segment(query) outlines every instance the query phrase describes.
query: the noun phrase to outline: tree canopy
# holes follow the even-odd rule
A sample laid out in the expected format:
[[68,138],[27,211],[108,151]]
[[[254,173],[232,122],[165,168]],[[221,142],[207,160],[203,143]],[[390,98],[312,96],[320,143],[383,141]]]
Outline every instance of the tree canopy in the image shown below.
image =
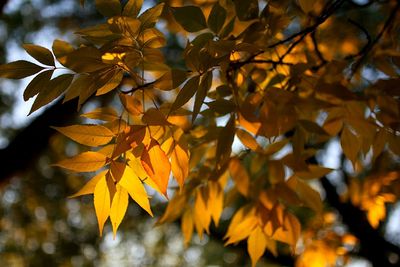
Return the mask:
[[[18,60],[0,66],[0,78],[17,79],[33,76],[23,93],[24,100],[34,99],[30,114],[52,103],[51,129],[45,126],[50,117],[37,118],[30,127],[46,132],[42,137],[44,144],[55,131],[81,145],[81,151],[52,164],[74,173],[89,173],[91,178],[71,197],[93,194],[93,201],[100,237],[109,218],[115,236],[120,225],[135,218],[124,218],[129,205],[138,205],[151,217],[153,205],[168,199],[167,205],[157,224],[179,221],[186,246],[190,243],[195,232],[201,239],[205,235],[214,236],[227,246],[238,246],[247,251],[253,267],[261,259],[282,265],[311,266],[328,266],[345,265],[352,257],[361,256],[376,266],[396,266],[400,260],[399,239],[388,240],[384,235],[391,209],[400,197],[400,82],[399,1],[303,0],[293,1],[221,0],[197,1],[171,0],[143,6],[143,0],[95,0],[95,6],[103,19],[77,30],[74,42],[55,39],[50,49],[34,44],[24,44],[23,48],[35,61]],[[29,141],[42,146],[41,140],[29,140],[29,135],[22,132],[0,154],[9,165],[24,164],[37,153],[34,144],[25,155],[18,156]],[[80,111],[81,123],[66,125],[64,119],[75,111]],[[5,169],[4,179],[17,173],[17,169]],[[87,103],[94,99],[100,99],[92,110]]]

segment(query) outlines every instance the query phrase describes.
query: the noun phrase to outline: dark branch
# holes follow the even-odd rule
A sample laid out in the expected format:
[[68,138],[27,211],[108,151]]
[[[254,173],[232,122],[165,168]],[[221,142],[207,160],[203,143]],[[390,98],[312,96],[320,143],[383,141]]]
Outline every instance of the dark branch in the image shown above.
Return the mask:
[[152,84],[156,83],[156,80],[154,81],[140,85],[136,87],[134,87],[131,89],[127,91],[122,91],[121,89],[121,93],[125,94],[129,94],[135,92],[135,91],[144,89],[149,86],[154,85]]
[[400,1],[397,1],[397,3],[395,7],[390,14],[381,30],[375,38],[365,49],[365,50],[361,56],[354,64],[352,68],[352,72],[350,76],[350,78],[354,75],[368,55],[373,49],[376,44],[377,44],[384,34],[387,31],[394,21],[396,17],[396,15],[400,8]]
[[14,176],[27,170],[35,164],[42,152],[48,148],[49,141],[50,137],[56,132],[50,126],[58,125],[65,122],[71,121],[74,117],[76,113],[76,109],[77,105],[76,101],[71,101],[63,104],[59,101],[47,109],[41,115],[35,119],[26,127],[18,133],[6,148],[0,150],[0,161],[2,164],[2,169],[0,175],[0,183],[3,183]]

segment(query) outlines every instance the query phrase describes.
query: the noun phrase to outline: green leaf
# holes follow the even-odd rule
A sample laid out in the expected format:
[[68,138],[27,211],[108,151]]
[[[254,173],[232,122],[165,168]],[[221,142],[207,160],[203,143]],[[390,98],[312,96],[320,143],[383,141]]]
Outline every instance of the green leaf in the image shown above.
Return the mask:
[[70,74],[63,74],[51,80],[47,83],[46,87],[42,88],[34,102],[30,111],[29,114],[33,113],[35,111],[41,107],[51,102],[61,95],[68,87],[72,81],[74,75]]
[[225,9],[217,2],[216,2],[213,7],[209,16],[208,19],[207,23],[209,27],[213,32],[218,34],[224,24],[226,17],[227,13]]
[[96,8],[103,16],[108,17],[116,16],[121,14],[121,4],[119,0],[97,0],[95,1],[96,5]]
[[205,76],[203,76],[202,80],[196,94],[195,101],[193,109],[192,117],[192,121],[193,123],[197,116],[200,111],[201,107],[208,92],[211,87],[213,75],[212,76],[212,71],[208,71]]
[[207,26],[206,20],[202,11],[199,7],[195,6],[185,6],[183,7],[172,7],[172,12],[176,20],[186,31],[191,32],[196,32],[205,29]]
[[199,75],[194,77],[190,78],[179,92],[174,102],[171,107],[171,111],[174,111],[178,109],[188,102],[193,96],[196,92],[198,88],[200,79]]
[[32,75],[44,69],[44,68],[33,63],[23,60],[19,60],[13,62],[1,65],[0,66],[0,78],[17,79],[21,79]]
[[48,70],[40,73],[34,78],[32,80],[28,85],[25,90],[23,96],[25,101],[39,93],[41,89],[45,87],[50,80],[54,71],[55,70]]
[[142,24],[141,25],[142,29],[150,28],[154,26],[162,12],[164,5],[164,3],[161,3],[157,5],[149,9],[148,9],[138,17]]
[[55,66],[54,58],[51,52],[51,51],[46,48],[37,45],[31,44],[24,44],[23,47],[27,52],[30,55],[38,61],[43,64],[50,66]]
[[136,18],[138,15],[140,11],[143,4],[143,0],[129,0],[123,9],[122,15]]

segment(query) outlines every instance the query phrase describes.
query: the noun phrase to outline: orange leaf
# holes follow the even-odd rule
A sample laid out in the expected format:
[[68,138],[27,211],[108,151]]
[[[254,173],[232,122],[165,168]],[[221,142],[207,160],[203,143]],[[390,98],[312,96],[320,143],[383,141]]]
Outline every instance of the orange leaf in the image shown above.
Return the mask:
[[171,169],[171,165],[165,153],[161,148],[157,141],[155,139],[151,139],[150,145],[144,148],[141,157],[141,162],[144,169],[149,176],[156,184],[165,197],[167,197],[167,190],[170,173]]

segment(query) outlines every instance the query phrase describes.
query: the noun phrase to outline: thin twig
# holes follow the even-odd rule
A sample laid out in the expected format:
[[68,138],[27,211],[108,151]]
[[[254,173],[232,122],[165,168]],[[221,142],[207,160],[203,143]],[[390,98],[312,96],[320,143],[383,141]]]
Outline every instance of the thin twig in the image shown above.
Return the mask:
[[125,94],[129,94],[134,92],[138,90],[140,90],[152,85],[156,82],[156,80],[148,83],[145,83],[136,87],[134,87],[131,89],[127,91],[121,91],[121,93]]

